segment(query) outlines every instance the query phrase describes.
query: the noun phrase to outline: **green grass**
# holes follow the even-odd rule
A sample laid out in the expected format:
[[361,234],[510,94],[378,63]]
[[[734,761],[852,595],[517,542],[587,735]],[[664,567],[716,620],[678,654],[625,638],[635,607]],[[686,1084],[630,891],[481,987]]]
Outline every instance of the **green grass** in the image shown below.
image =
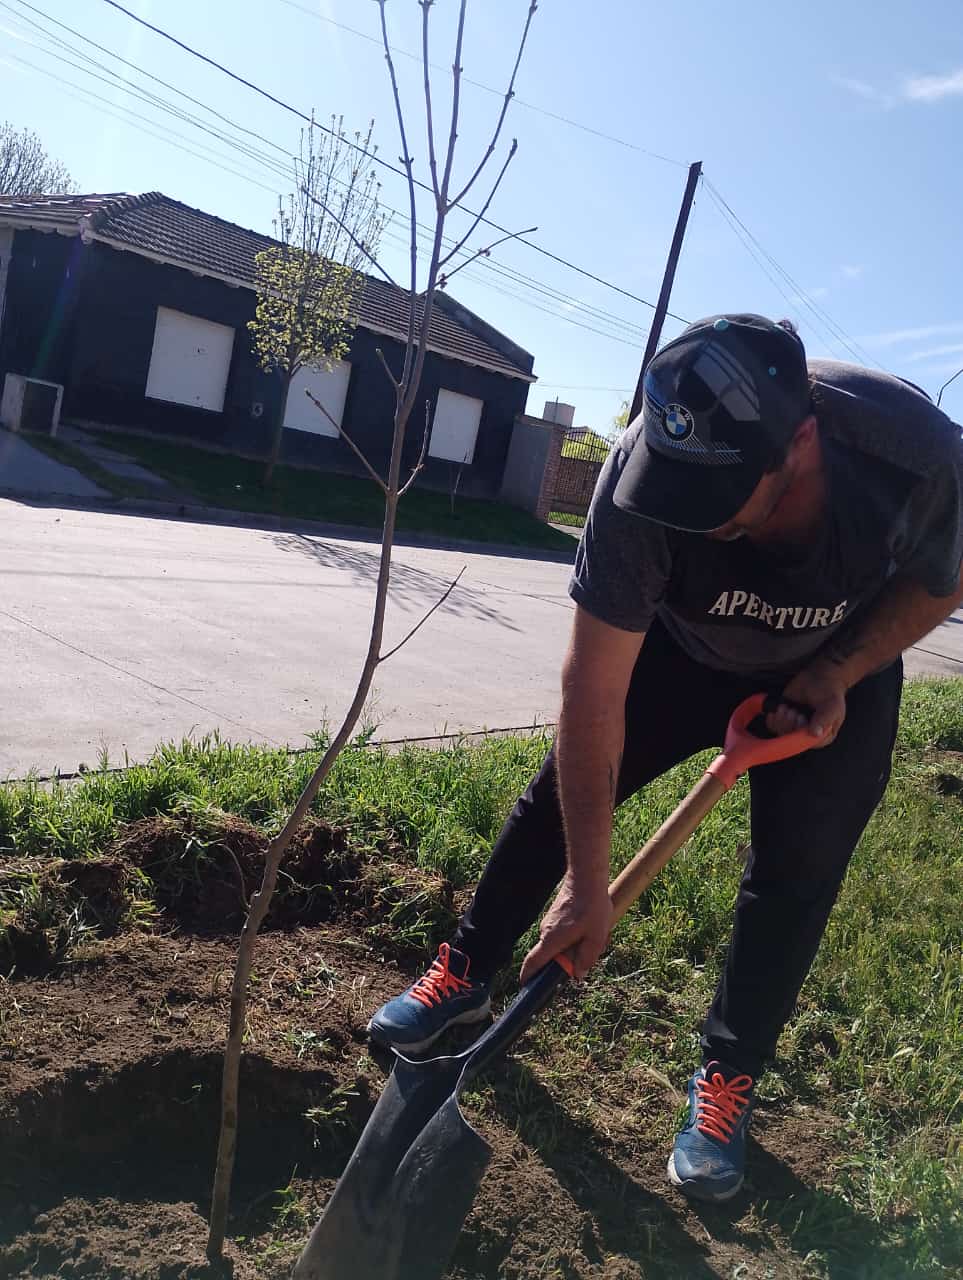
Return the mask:
[[[960,1088],[963,1031],[963,798],[938,785],[940,777],[963,771],[963,680],[913,681],[907,687],[892,785],[861,842],[810,978],[780,1044],[778,1060],[760,1083],[763,1098],[795,1100],[827,1117],[834,1153],[832,1182],[771,1207],[761,1198],[754,1211],[762,1228],[815,1258],[813,1276],[955,1276],[963,1264],[963,1111]],[[740,867],[735,850],[749,838],[747,791],[743,783],[724,800],[615,933],[606,955],[579,990],[566,993],[535,1025],[520,1051],[514,1090],[532,1090],[524,1136],[551,1147],[566,1120],[604,1133],[624,1130],[626,1107],[637,1107],[646,1142],[668,1143],[676,1119],[652,1073],[682,1085],[696,1055],[696,1028],[712,992],[727,941]],[[546,741],[534,737],[388,754],[356,744],[342,755],[315,807],[330,822],[348,825],[352,844],[373,849],[397,849],[464,889],[474,883],[513,799],[540,762]],[[11,784],[0,788],[0,867],[10,854],[83,858],[105,848],[122,822],[191,805],[224,809],[273,832],[295,798],[318,757],[227,744],[216,739],[160,748],[147,764],[117,774],[91,773],[74,785]],[[704,762],[700,757],[677,768],[618,811],[613,862],[622,866],[695,780]],[[496,1105],[500,1083],[482,1089],[478,1105]],[[0,894],[0,920],[17,906]]]
[[588,431],[574,438],[570,436],[566,437],[562,450],[562,457],[588,459],[600,462],[604,461],[612,447],[610,441],[592,431]]
[[[98,432],[96,437],[107,446],[135,460],[188,496],[208,505],[245,512],[270,514],[381,529],[383,521],[383,494],[371,480],[281,464],[277,469],[271,486],[265,490],[261,484],[264,463],[171,441],[118,433]],[[449,495],[416,487],[400,501],[397,525],[398,531],[573,553],[573,540],[523,511],[504,504],[457,497],[453,508]],[[75,464],[88,473],[90,465]]]
[[554,512],[550,512],[547,518],[549,523],[567,525],[574,528],[583,528],[585,523],[585,516],[572,513]]

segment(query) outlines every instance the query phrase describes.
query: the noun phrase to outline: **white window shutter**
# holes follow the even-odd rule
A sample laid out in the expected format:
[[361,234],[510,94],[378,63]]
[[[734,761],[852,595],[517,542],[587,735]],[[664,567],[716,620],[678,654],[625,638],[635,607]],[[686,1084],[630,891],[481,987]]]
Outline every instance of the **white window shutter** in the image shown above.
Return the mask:
[[325,408],[337,424],[341,426],[351,371],[351,363],[344,361],[333,361],[330,368],[320,367],[316,368],[304,367],[297,372],[291,382],[284,420],[284,428],[338,438],[339,432],[332,422],[304,393],[308,390]]
[[145,391],[145,397],[219,412],[223,411],[235,335],[234,328],[168,308],[158,306],[152,352]]
[[429,456],[462,464],[470,464],[473,459],[484,401],[443,389],[439,391],[432,427]]

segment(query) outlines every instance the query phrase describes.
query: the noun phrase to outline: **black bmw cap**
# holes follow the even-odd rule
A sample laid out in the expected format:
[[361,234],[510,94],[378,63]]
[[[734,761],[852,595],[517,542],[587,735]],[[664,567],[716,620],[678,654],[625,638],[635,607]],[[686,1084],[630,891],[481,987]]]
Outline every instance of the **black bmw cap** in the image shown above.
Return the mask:
[[685,531],[708,532],[731,521],[748,499],[765,472],[779,465],[797,427],[810,411],[809,379],[803,343],[791,329],[756,314],[711,316],[692,325],[653,356],[645,375],[641,426],[613,495],[616,505],[629,512]]

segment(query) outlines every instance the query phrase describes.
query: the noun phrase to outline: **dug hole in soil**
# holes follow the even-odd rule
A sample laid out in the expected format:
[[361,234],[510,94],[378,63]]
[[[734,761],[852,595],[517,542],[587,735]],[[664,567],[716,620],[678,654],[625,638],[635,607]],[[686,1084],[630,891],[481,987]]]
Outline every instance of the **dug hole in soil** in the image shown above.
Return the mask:
[[[39,865],[6,863],[2,875],[40,878],[47,912],[3,921],[0,964],[15,971],[0,990],[0,1278],[95,1276],[98,1280],[183,1279],[219,1274],[205,1264],[206,1225],[219,1119],[220,1072],[242,899],[259,883],[265,839],[246,823],[221,815],[217,821],[162,817],[132,824],[102,859]],[[368,1052],[364,1027],[372,1009],[411,982],[432,944],[448,933],[457,907],[448,884],[414,867],[398,849],[366,857],[351,849],[349,833],[316,822],[303,830],[285,862],[279,900],[257,945],[241,1080],[241,1110],[226,1272],[241,1278],[287,1276],[380,1091],[389,1062]],[[493,1116],[479,1123],[495,1154],[453,1259],[452,1280],[521,1280],[532,1277],[638,1280],[639,1276],[807,1278],[817,1273],[754,1213],[752,1187],[725,1211],[692,1209],[665,1186],[663,1144],[652,1142],[636,1107],[631,1124],[614,1113],[598,1128],[564,1115],[550,1145],[527,1135],[515,1085],[544,1090],[516,1060],[505,1066]],[[771,1202],[825,1179],[832,1144],[825,1117],[762,1113],[756,1125],[755,1178]],[[648,1082],[654,1114],[673,1111],[678,1096]]]

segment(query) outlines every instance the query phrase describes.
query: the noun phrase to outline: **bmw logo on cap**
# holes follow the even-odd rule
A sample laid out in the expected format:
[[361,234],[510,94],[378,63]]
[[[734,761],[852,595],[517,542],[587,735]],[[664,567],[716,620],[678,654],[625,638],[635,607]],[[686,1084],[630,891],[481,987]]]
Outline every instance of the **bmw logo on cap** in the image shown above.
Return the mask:
[[663,429],[670,439],[681,442],[691,436],[694,430],[694,420],[692,415],[686,407],[678,404],[668,404],[663,411]]

